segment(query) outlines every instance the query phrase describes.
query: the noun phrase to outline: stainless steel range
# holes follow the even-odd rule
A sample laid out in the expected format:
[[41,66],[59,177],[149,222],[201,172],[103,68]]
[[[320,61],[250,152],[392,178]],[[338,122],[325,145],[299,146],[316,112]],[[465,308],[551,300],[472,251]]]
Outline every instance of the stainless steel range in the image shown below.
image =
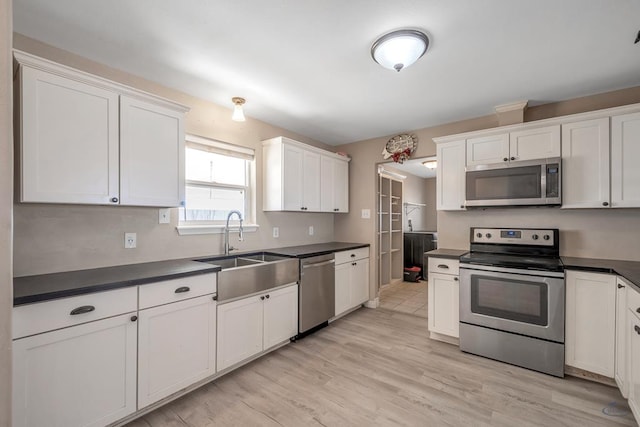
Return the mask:
[[527,229],[471,228],[471,251],[460,259],[460,347],[463,351],[487,357],[560,377],[564,377],[565,290],[563,268],[559,255],[559,231],[555,229]]

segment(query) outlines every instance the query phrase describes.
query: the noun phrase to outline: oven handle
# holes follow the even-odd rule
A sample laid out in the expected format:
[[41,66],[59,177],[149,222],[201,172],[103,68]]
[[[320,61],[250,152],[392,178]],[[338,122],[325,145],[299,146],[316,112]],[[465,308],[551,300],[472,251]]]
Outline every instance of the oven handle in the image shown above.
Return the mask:
[[477,270],[482,271],[507,273],[525,275],[532,276],[536,276],[556,278],[564,278],[564,272],[558,272],[535,270],[523,269],[509,268],[493,266],[480,265],[464,263],[460,263],[460,269]]

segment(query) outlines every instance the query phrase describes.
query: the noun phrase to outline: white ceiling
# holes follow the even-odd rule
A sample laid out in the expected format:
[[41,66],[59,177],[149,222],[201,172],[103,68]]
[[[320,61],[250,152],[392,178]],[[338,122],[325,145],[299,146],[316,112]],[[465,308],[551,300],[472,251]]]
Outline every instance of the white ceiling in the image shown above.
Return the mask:
[[423,178],[436,178],[436,169],[428,169],[421,163],[428,160],[436,160],[436,157],[426,157],[424,158],[410,159],[405,161],[401,164],[397,163],[383,163],[383,166],[388,165],[389,167],[404,173],[416,176]]
[[[533,105],[640,85],[640,44],[632,44],[640,27],[640,0],[401,0],[391,1],[369,0],[180,0],[14,0],[14,31],[58,47],[231,108],[231,96],[246,97],[245,114],[332,145],[398,133],[492,113],[494,106],[526,99]],[[432,40],[426,55],[414,65],[398,73],[381,68],[370,56],[370,47],[379,35],[405,26],[424,30]]]

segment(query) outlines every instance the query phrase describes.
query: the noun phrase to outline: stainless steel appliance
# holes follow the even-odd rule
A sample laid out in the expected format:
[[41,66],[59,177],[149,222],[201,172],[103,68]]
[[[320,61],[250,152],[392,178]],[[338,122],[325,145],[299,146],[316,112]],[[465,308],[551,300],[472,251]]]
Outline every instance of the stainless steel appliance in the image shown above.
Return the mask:
[[471,228],[471,251],[460,258],[460,347],[463,351],[491,358],[560,377],[564,377],[565,289],[563,267],[559,255],[559,231],[555,229],[527,229]]
[[485,165],[477,165],[466,168],[466,197],[465,206],[470,207],[546,205],[561,205],[561,158],[549,158],[544,159]]
[[335,315],[335,284],[334,253],[329,254],[300,259],[300,265],[299,311],[299,337],[327,324],[329,319]]

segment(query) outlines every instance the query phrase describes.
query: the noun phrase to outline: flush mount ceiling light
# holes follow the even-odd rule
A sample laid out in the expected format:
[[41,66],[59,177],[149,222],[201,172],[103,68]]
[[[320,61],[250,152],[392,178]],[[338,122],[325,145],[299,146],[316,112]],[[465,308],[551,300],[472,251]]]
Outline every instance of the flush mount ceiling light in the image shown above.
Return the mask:
[[232,121],[243,122],[246,120],[244,114],[242,105],[245,104],[246,100],[244,98],[240,97],[233,97],[231,101],[235,104],[232,116]]
[[372,45],[371,54],[375,61],[384,67],[398,72],[416,62],[419,58],[423,56],[427,49],[429,44],[429,39],[423,32],[409,29],[401,29],[386,34],[381,37]]
[[422,162],[422,165],[429,169],[436,169],[437,167],[437,161],[435,160],[430,160]]

